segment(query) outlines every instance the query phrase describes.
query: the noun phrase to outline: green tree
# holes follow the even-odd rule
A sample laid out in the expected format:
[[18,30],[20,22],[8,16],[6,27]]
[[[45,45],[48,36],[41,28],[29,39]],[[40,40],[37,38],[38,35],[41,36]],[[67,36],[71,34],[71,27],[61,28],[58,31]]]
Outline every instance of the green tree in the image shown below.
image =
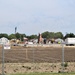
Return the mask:
[[56,34],[55,32],[55,38],[61,38],[62,39],[63,38],[63,34],[61,32],[57,32]]
[[45,38],[49,39],[50,37],[50,32],[47,31],[42,33],[42,37]]
[[21,39],[19,40],[23,41],[23,38],[27,36],[24,34],[17,33],[15,34],[11,34],[9,35],[9,39]]
[[4,33],[1,33],[0,36],[1,39],[3,37],[8,38],[8,34]]
[[20,39],[20,33],[16,33],[16,35],[15,33],[16,39]]
[[27,36],[28,39],[37,39],[38,37],[39,36],[32,34],[34,35]]
[[71,37],[75,37],[75,35],[72,33],[67,33],[64,38],[67,39],[65,38]]
[[9,37],[10,41],[12,39],[16,39],[16,38],[15,34],[10,34]]
[[63,38],[63,34],[61,32],[53,33],[55,32],[51,32],[45,31],[47,32],[43,32],[42,35],[43,38],[48,38],[46,39],[53,38]]
[[50,32],[50,38],[54,38],[55,37],[55,33],[54,32]]
[[20,34],[20,38],[22,42],[23,40],[23,38],[26,37],[26,34]]

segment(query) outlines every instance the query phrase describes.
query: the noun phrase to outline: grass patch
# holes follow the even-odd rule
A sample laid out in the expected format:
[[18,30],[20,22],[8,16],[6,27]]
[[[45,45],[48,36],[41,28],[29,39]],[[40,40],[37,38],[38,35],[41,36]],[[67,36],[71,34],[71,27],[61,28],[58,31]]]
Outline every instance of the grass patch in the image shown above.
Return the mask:
[[75,73],[26,73],[24,74],[10,74],[13,75],[75,75]]

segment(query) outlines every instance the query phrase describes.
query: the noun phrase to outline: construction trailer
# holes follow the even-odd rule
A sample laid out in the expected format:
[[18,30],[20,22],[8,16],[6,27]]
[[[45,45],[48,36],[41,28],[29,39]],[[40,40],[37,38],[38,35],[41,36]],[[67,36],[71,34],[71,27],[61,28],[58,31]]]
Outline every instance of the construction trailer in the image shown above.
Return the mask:
[[66,38],[65,41],[66,46],[74,46],[75,44],[75,38]]

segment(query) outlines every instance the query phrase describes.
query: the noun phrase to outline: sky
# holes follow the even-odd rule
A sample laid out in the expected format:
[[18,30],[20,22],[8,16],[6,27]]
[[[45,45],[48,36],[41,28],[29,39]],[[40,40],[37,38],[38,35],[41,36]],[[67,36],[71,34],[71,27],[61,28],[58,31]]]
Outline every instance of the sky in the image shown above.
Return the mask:
[[75,0],[0,0],[0,33],[14,34],[15,32],[15,27],[17,27],[17,32],[27,34],[25,35],[29,35],[41,33],[46,31],[53,32],[61,32],[65,35],[67,33],[74,33],[75,35]]

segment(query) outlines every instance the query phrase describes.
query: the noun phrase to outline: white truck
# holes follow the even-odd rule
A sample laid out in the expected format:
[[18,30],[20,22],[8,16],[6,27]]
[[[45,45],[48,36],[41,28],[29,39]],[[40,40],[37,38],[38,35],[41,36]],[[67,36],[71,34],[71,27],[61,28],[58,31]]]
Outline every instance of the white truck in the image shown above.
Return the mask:
[[65,41],[66,46],[72,46],[73,45],[74,47],[75,43],[75,38],[66,38]]

